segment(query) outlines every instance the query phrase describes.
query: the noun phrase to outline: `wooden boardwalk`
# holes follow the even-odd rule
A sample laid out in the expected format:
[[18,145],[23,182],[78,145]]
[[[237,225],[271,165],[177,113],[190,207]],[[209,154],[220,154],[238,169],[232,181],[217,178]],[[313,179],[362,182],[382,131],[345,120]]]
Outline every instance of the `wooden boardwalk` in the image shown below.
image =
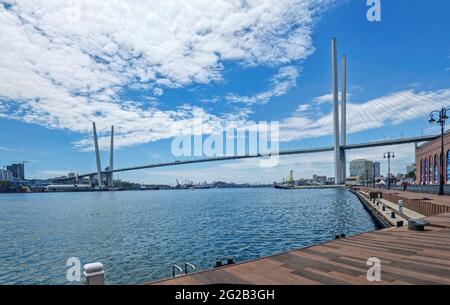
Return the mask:
[[[152,283],[162,285],[229,284],[273,284],[287,285],[312,284],[450,284],[450,213],[427,218],[432,225],[422,232],[416,231],[409,231],[406,227],[390,229],[361,234],[356,236],[333,241],[323,244],[268,257],[205,271]],[[381,262],[381,282],[369,282],[366,276],[368,268],[366,260],[371,257],[378,257]]]

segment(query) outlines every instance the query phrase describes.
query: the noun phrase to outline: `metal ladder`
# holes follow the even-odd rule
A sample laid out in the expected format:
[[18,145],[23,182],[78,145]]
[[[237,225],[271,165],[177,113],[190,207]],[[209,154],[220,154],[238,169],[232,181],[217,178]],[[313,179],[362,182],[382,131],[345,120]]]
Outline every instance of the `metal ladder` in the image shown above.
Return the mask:
[[[196,271],[196,267],[193,264],[189,263],[185,263],[184,266],[184,270],[179,266],[175,264],[172,267],[172,276],[175,277],[184,275],[188,274],[188,267],[190,267],[194,273]],[[178,269],[179,273],[177,274],[176,270],[177,271]]]

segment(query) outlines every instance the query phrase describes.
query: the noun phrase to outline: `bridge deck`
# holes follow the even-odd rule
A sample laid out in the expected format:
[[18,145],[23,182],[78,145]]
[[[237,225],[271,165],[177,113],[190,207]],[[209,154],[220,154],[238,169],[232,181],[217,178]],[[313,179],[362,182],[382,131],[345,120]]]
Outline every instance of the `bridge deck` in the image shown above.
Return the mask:
[[[427,218],[432,225],[422,232],[410,231],[404,227],[366,233],[356,236],[333,241],[323,244],[268,257],[184,276],[151,283],[168,285],[175,284],[217,284],[221,283],[244,284],[412,284],[450,284],[450,213]],[[366,275],[368,269],[366,262],[369,257],[378,257],[381,261],[381,282],[368,282]]]
[[[255,158],[267,157],[271,154],[255,154],[253,155],[230,156],[206,158],[187,160],[181,160],[169,162],[151,164],[147,165],[115,169],[111,171],[106,171],[101,173],[113,173],[146,169],[163,167],[184,165],[208,162],[216,162]],[[396,145],[412,143],[419,143],[433,140],[440,136],[437,135],[430,136],[423,136],[406,138],[386,140],[365,143],[355,144],[350,144],[340,147],[345,150],[368,148],[375,147]],[[282,156],[304,154],[333,151],[334,147],[330,146],[328,147],[324,147],[290,150],[277,152],[278,155]],[[78,178],[82,178],[97,175],[97,172],[94,172],[85,174],[78,175]],[[57,179],[55,180],[61,181],[74,180],[75,176],[71,178],[67,178]]]

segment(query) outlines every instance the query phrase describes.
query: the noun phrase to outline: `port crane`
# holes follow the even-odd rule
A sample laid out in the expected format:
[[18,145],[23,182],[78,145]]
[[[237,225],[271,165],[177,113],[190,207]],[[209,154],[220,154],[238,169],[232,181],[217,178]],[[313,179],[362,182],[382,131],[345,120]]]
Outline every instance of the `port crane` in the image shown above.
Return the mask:
[[294,186],[295,181],[293,175],[293,170],[290,170],[289,174],[286,181],[286,184],[290,186]]

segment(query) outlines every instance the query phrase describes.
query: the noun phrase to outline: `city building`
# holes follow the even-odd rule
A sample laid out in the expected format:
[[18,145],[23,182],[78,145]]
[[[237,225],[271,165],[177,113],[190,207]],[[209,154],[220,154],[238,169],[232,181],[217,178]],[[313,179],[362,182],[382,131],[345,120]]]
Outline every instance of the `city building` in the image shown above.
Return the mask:
[[[415,152],[416,158],[416,164],[417,168],[416,173],[416,184],[439,184],[441,168],[440,164],[441,152],[441,139],[440,137],[432,141],[427,142],[417,147]],[[444,135],[444,168],[443,173],[444,183],[450,184],[450,131],[447,131]]]
[[374,172],[374,176],[376,177],[380,177],[381,175],[381,171],[380,162],[375,161],[373,164]]
[[355,160],[351,161],[350,166],[350,176],[353,177],[359,176],[361,180],[373,180],[374,174],[374,167],[373,162],[365,159],[357,159],[359,160]]
[[13,179],[13,173],[11,171],[7,170],[0,169],[0,181],[12,181]]
[[353,176],[351,177],[347,177],[346,180],[346,185],[361,185],[361,181],[360,176]]
[[7,165],[7,170],[13,173],[13,179],[18,180],[24,180],[25,178],[25,174],[24,163],[19,163],[15,164],[12,164],[8,166]]

